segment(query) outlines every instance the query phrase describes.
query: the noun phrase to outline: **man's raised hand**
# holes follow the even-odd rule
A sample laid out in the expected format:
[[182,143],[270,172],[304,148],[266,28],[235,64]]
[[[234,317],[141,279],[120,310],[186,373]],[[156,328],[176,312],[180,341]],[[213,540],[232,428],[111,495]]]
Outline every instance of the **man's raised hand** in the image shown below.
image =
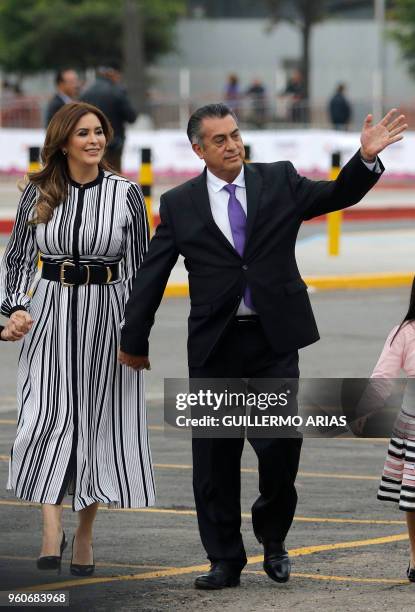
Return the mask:
[[405,115],[402,114],[397,116],[397,109],[391,109],[379,123],[373,125],[373,117],[370,113],[366,118],[364,122],[361,134],[361,154],[364,160],[370,162],[375,161],[377,155],[388,146],[402,139],[403,133],[408,127]]

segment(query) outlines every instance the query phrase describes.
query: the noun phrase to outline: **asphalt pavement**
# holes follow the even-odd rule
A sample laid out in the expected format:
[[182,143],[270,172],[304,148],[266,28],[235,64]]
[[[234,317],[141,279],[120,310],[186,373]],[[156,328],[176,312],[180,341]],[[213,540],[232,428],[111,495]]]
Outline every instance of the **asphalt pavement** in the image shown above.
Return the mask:
[[[285,586],[272,583],[261,570],[261,548],[253,536],[248,512],[257,494],[256,458],[247,443],[242,460],[242,489],[243,533],[249,560],[243,573],[241,587],[213,593],[193,590],[193,580],[206,566],[205,554],[199,541],[191,483],[192,479],[190,441],[166,437],[163,430],[163,391],[165,378],[185,378],[188,298],[163,299],[151,337],[150,354],[152,370],[146,374],[146,390],[152,448],[158,495],[156,508],[139,511],[118,511],[102,508],[98,516],[94,549],[98,569],[91,580],[74,579],[69,573],[70,552],[66,552],[61,576],[34,569],[40,545],[40,508],[18,502],[5,488],[8,456],[13,439],[16,419],[15,384],[19,344],[0,345],[0,591],[15,589],[41,593],[48,589],[69,594],[71,610],[133,610],[144,612],[168,610],[194,612],[207,608],[213,612],[285,610],[293,608],[303,612],[322,610],[328,612],[366,610],[413,610],[413,587],[405,579],[408,546],[403,514],[392,505],[376,501],[376,492],[387,445],[387,440],[337,439],[305,439],[298,481],[299,500],[296,519],[286,542],[293,561],[292,579]],[[316,277],[344,278],[356,275],[400,279],[406,286],[412,277],[415,248],[413,222],[401,220],[344,222],[339,258],[327,257],[325,227],[320,223],[303,225],[296,248],[300,273],[308,279],[311,299],[322,339],[300,352],[300,369],[303,378],[369,377],[389,330],[404,317],[409,297],[409,287],[321,292]],[[0,219],[17,206],[12,183],[0,187]],[[170,286],[186,285],[186,273],[180,261],[171,275]],[[65,528],[70,537],[77,521],[69,507],[65,511]],[[386,192],[376,195],[369,196],[378,207],[387,206]],[[402,192],[400,206],[413,205],[414,193]],[[0,235],[0,257],[8,238]]]
[[[292,578],[285,586],[270,582],[261,569],[262,552],[252,533],[249,512],[257,493],[256,459],[248,443],[242,458],[242,529],[249,560],[239,588],[216,592],[195,591],[192,580],[206,567],[205,554],[199,541],[191,483],[191,457],[189,441],[165,437],[163,430],[163,383],[164,377],[186,377],[186,319],[189,307],[187,299],[165,299],[160,307],[151,339],[152,371],[146,374],[150,431],[158,497],[156,508],[139,511],[116,511],[103,508],[98,515],[94,548],[97,570],[93,579],[76,579],[69,574],[69,552],[65,553],[62,574],[36,571],[35,564],[40,544],[40,508],[19,503],[6,488],[7,460],[15,429],[15,379],[19,345],[5,344],[0,347],[0,526],[0,590],[15,590],[39,595],[49,589],[70,594],[70,610],[131,610],[143,612],[169,610],[191,612],[208,609],[214,612],[285,610],[292,608],[300,611],[413,610],[413,587],[405,578],[408,553],[404,516],[394,506],[376,501],[376,492],[386,450],[386,440],[338,439],[305,439],[297,484],[299,499],[296,518],[287,540],[293,564]],[[300,365],[302,377],[363,377],[369,375],[389,331],[403,316],[408,303],[408,289],[403,288],[352,292],[317,292],[310,295],[323,339],[301,351]],[[65,528],[69,536],[73,533],[76,518],[68,507],[65,511]]]

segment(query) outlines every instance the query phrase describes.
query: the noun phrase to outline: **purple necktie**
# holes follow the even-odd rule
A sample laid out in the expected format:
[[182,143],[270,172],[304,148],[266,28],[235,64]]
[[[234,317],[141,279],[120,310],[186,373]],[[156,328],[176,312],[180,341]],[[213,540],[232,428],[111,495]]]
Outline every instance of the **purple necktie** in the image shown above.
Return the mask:
[[[237,185],[233,184],[229,184],[222,187],[229,193],[228,210],[228,215],[235,248],[239,255],[243,258],[246,234],[246,215],[240,202],[236,197],[235,193]],[[247,286],[244,293],[244,302],[247,307],[254,310],[250,289]]]

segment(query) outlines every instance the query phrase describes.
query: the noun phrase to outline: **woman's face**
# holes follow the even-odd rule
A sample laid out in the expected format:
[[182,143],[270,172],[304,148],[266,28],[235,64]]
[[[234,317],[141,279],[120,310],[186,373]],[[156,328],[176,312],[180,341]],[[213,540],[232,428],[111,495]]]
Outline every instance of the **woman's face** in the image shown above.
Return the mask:
[[99,117],[92,113],[87,113],[79,120],[70,136],[66,148],[68,161],[84,166],[93,166],[98,164],[101,160],[105,151],[106,140]]

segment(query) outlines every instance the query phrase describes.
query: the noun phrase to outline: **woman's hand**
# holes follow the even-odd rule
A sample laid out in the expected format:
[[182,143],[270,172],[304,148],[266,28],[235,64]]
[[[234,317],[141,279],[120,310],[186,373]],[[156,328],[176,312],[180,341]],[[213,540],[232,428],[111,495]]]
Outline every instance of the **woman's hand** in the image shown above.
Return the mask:
[[364,429],[370,415],[365,415],[361,417],[360,417],[349,424],[349,426],[355,436],[362,437],[364,434]]
[[10,317],[8,325],[12,325],[12,331],[18,333],[25,335],[29,332],[33,324],[33,319],[27,311],[23,310],[14,311]]
[[7,324],[1,333],[1,338],[6,341],[17,341],[23,338],[30,330],[33,324],[33,320],[29,314],[23,310],[13,312]]
[[15,327],[12,323],[8,323],[1,332],[0,335],[1,339],[5,341],[9,341],[13,342],[21,339],[24,335],[22,332],[17,332]]

